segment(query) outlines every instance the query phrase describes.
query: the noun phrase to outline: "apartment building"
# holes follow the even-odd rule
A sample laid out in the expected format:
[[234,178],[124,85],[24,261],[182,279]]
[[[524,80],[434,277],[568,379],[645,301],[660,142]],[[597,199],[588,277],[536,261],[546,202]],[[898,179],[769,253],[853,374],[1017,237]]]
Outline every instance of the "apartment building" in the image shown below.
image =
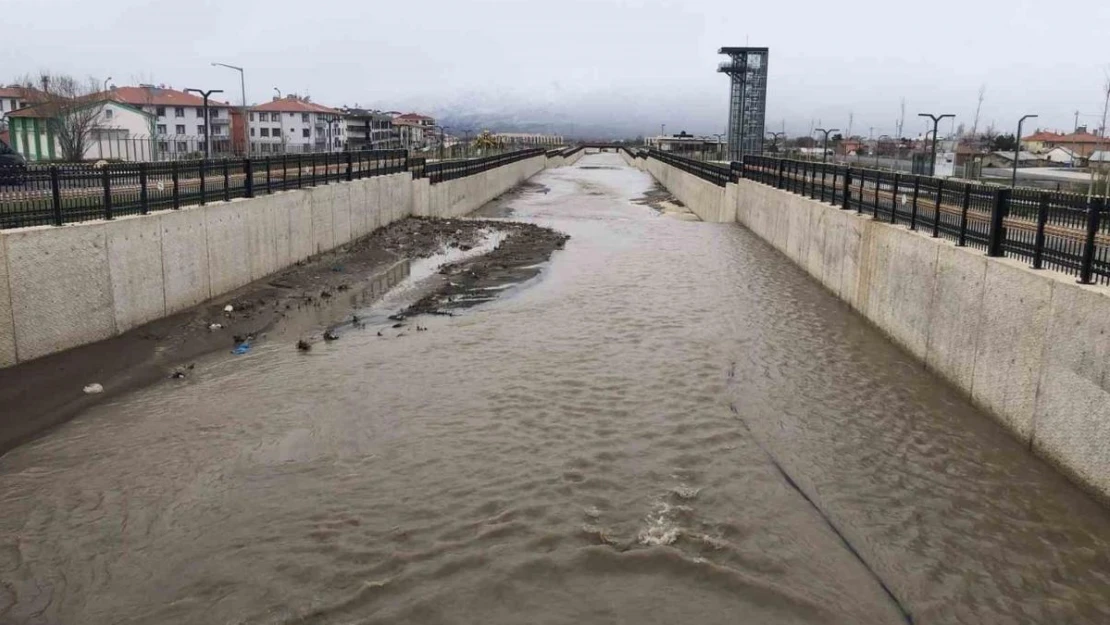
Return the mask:
[[562,136],[558,135],[534,133],[496,133],[492,136],[499,140],[501,144],[506,145],[533,146],[556,146],[563,145],[564,141]]
[[149,133],[155,140],[155,160],[164,160],[199,157],[205,153],[205,144],[210,137],[212,142],[211,153],[213,157],[228,156],[233,153],[231,138],[231,106],[225,102],[209,99],[208,118],[206,123],[203,98],[193,94],[160,85],[141,85],[137,87],[119,87],[112,85],[107,95],[109,99],[126,104],[151,114]]
[[251,108],[249,112],[248,129],[253,153],[264,155],[269,154],[327,152],[338,152],[346,149],[348,140],[347,126],[342,111],[315,103],[294,93]]
[[[147,134],[154,115],[129,105],[106,99],[99,99],[75,104],[66,110],[88,112],[91,124],[80,160],[106,160],[131,162],[156,160],[156,140]],[[61,160],[76,157],[66,153],[56,133],[57,125],[51,122],[59,116],[58,106],[50,104],[25,106],[8,114],[10,147],[31,162]]]
[[434,118],[416,113],[393,113],[393,124],[396,129],[401,147],[412,149],[420,149],[437,145],[438,141],[437,128]]
[[393,149],[401,146],[400,139],[393,126],[393,117],[387,113],[358,108],[345,108],[341,109],[346,127],[348,145],[350,150],[370,150]]

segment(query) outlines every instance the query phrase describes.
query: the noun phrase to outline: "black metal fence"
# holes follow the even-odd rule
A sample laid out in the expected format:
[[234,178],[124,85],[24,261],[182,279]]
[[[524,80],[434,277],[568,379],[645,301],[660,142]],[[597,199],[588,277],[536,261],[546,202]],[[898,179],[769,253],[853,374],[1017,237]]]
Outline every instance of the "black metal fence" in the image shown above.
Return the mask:
[[724,186],[734,178],[730,167],[696,160],[676,155],[672,153],[652,148],[648,150],[648,157],[653,158],[710,182],[719,186]]
[[432,184],[469,176],[519,161],[538,156],[544,156],[546,152],[543,148],[531,148],[522,150],[470,159],[450,160],[431,163],[426,163],[423,168],[423,176],[427,177]]
[[0,229],[45,225],[54,225],[140,214],[233,199],[408,171],[416,178],[427,177],[435,183],[470,175],[545,153],[537,148],[467,160],[426,163],[424,158],[409,156],[406,150],[359,151],[336,153],[292,154],[261,158],[129,163],[39,165],[0,167]]
[[893,224],[899,224],[953,241],[958,246],[969,246],[984,250],[990,256],[1007,256],[1027,260],[1035,269],[1048,268],[1078,276],[1079,282],[1110,284],[1110,219],[1106,199],[1060,192],[1003,188],[947,179],[761,156],[749,156],[741,164],[733,163],[736,175],[825,202]]

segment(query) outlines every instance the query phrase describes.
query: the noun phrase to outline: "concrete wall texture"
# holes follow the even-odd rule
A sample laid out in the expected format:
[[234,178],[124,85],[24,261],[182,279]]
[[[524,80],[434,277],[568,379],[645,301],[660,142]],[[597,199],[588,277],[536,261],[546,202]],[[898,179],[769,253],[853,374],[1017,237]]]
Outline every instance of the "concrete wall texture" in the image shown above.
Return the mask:
[[430,186],[426,179],[414,180],[408,172],[145,215],[56,227],[46,226],[0,232],[0,368],[107,338],[226,293],[318,253],[337,247],[411,215],[455,217],[467,214],[543,169],[547,158],[543,155],[463,178]]
[[962,390],[976,405],[993,416],[1025,444],[1104,499],[1110,499],[1110,288],[1075,284],[1073,278],[1055,272],[1035,271],[1012,259],[986,257],[981,251],[957,247],[948,242],[748,180],[726,186],[722,203],[710,194],[701,195],[675,168],[647,158],[651,174],[707,221],[738,221],[786,255],[932,370]]

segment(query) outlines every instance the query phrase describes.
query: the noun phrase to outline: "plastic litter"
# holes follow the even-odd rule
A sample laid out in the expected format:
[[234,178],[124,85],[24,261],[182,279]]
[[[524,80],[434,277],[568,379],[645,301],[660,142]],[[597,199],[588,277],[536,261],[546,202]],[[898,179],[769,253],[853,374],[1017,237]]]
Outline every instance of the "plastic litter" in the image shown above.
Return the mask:
[[243,342],[238,345],[233,349],[233,353],[237,355],[245,354],[249,351],[251,346],[249,342]]
[[223,328],[222,324],[217,323],[213,323],[208,326],[208,330],[213,331],[218,330]]
[[232,305],[228,304],[229,305],[225,305],[224,310],[225,313],[230,313],[234,311],[234,307]]
[[84,393],[89,394],[95,394],[102,393],[104,389],[102,385],[98,383],[91,383],[93,384],[86,385],[83,389]]

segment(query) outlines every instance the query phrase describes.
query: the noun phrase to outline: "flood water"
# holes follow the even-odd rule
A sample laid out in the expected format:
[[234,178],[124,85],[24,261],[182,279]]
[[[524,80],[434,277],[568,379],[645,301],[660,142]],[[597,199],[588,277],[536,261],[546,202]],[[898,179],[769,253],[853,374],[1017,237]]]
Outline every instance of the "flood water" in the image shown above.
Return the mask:
[[[1049,468],[778,253],[738,225],[682,221],[633,202],[652,182],[611,153],[534,177],[542,185],[510,200],[511,217],[549,225],[573,236],[537,279],[456,317],[423,319],[424,333],[373,325],[302,354],[288,344],[262,344],[245,356],[218,355],[201,362],[187,380],[162,383],[97,407],[49,435],[0,457],[0,622],[46,624],[659,623],[1110,623],[1110,514]],[[400,309],[404,288],[369,315]]]

